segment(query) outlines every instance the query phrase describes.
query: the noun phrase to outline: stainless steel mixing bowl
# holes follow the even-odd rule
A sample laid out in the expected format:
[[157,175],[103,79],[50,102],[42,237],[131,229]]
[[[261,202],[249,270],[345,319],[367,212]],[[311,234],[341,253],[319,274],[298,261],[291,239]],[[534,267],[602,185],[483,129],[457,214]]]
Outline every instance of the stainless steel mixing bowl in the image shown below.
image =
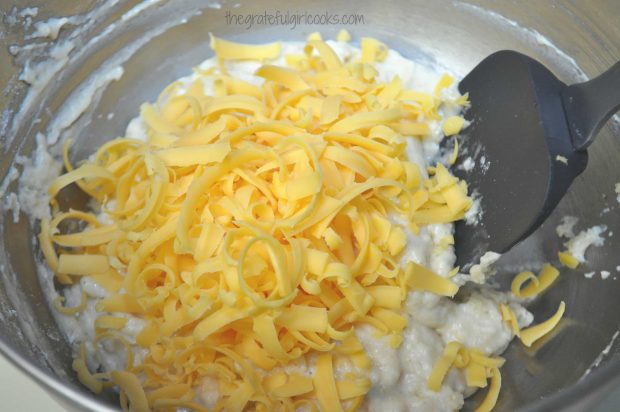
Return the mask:
[[[334,37],[340,26],[305,26],[291,27],[256,25],[250,29],[227,23],[226,13],[244,14],[269,12],[352,13],[363,15],[364,24],[344,26],[357,38],[365,34],[377,37],[408,56],[441,64],[462,75],[488,54],[500,49],[514,49],[538,58],[567,82],[581,80],[568,55],[588,77],[593,77],[620,58],[620,2],[612,0],[515,2],[511,1],[407,1],[403,0],[357,1],[343,0],[292,2],[269,0],[260,2],[239,1],[218,3],[214,1],[151,1],[141,14],[127,13],[137,2],[36,0],[28,5],[40,7],[37,20],[56,15],[71,15],[99,10],[75,25],[67,25],[60,34],[60,43],[81,29],[69,58],[19,119],[16,114],[29,89],[17,79],[23,61],[10,55],[6,46],[24,43],[24,29],[8,21],[13,1],[0,0],[4,19],[0,34],[0,83],[6,92],[0,97],[2,147],[0,176],[5,175],[17,155],[30,156],[37,132],[45,133],[51,120],[57,116],[66,98],[81,85],[93,83],[88,76],[108,59],[120,56],[126,47],[136,49],[123,57],[124,76],[106,88],[65,133],[77,141],[76,159],[82,158],[105,140],[122,134],[129,119],[136,115],[140,103],[154,98],[159,90],[209,55],[208,31],[243,41],[256,42],[278,39],[303,39],[309,32],[318,30],[328,37]],[[585,410],[608,400],[620,380],[619,345],[614,342],[598,368],[584,379],[580,378],[609,343],[620,324],[620,281],[616,266],[620,264],[620,222],[613,184],[620,181],[620,130],[613,122],[605,128],[590,150],[590,165],[543,228],[505,257],[500,270],[509,274],[521,266],[553,261],[561,243],[553,229],[564,214],[579,216],[581,229],[596,224],[606,224],[615,235],[607,239],[604,246],[588,252],[589,262],[575,271],[562,269],[562,278],[545,297],[530,306],[539,319],[551,314],[561,298],[567,302],[567,320],[554,338],[535,350],[527,350],[515,342],[506,353],[508,361],[502,372],[504,379],[497,410]],[[32,237],[38,228],[24,217],[16,224],[8,211],[0,217],[0,351],[71,409],[115,410],[117,404],[112,396],[96,398],[78,383],[71,369],[71,353],[49,310],[37,278],[34,256],[41,255]],[[584,279],[584,271],[612,271],[610,279]],[[136,40],[151,32],[153,38],[140,45]],[[551,48],[545,37],[558,48]],[[13,182],[8,191],[17,190]],[[613,210],[602,214],[605,206]],[[45,53],[45,47],[33,49]]]

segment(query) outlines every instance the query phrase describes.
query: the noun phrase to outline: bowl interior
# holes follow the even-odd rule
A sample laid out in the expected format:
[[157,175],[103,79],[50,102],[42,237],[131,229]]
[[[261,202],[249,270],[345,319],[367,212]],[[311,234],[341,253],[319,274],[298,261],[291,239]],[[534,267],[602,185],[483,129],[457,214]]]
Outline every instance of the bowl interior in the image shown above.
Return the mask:
[[[297,6],[272,0],[264,1],[258,6],[250,2],[211,3],[187,1],[155,3],[139,14],[131,13],[134,2],[123,2],[107,8],[87,1],[80,6],[67,6],[65,2],[41,3],[43,14],[91,13],[85,27],[67,26],[56,43],[41,49],[41,53],[69,40],[76,44],[66,63],[36,95],[15,77],[21,70],[19,55],[1,78],[12,99],[5,99],[2,133],[4,144],[0,172],[6,175],[17,156],[31,156],[37,132],[47,135],[73,95],[96,83],[97,74],[121,65],[124,71],[122,77],[93,94],[91,102],[73,123],[62,130],[62,138],[73,138],[72,160],[82,160],[106,140],[122,135],[129,120],[137,115],[140,103],[154,99],[164,87],[210,55],[208,32],[240,41],[255,43],[277,40],[303,40],[310,32],[319,31],[327,38],[333,38],[342,26],[295,25],[278,26],[230,24],[230,14],[247,16],[262,13],[352,13],[363,16],[364,24],[345,26],[356,40],[363,36],[377,37],[409,58],[444,68],[461,77],[486,55],[501,49],[515,49],[540,60],[565,82],[576,82],[595,75],[620,58],[620,29],[614,16],[620,15],[620,3],[599,1],[578,4],[537,2],[525,8],[513,3],[491,4],[480,2],[434,2],[395,0],[379,2],[313,1]],[[564,389],[562,397],[551,400],[558,406],[575,394],[603,393],[591,378],[576,384],[610,342],[620,323],[620,282],[617,267],[620,263],[620,238],[615,235],[606,239],[605,246],[588,251],[588,263],[575,270],[562,269],[560,281],[541,299],[529,306],[539,320],[551,315],[561,299],[567,302],[567,317],[553,337],[527,350],[514,342],[506,352],[507,364],[502,370],[503,384],[497,411],[535,405],[537,401]],[[14,223],[11,211],[4,211],[0,221],[0,303],[1,349],[12,353],[14,360],[70,398],[79,395],[78,402],[92,402],[88,407],[116,406],[113,395],[97,400],[78,384],[70,367],[70,351],[51,314],[36,273],[40,253],[33,239],[39,228],[24,214]],[[500,279],[509,279],[508,274],[557,260],[556,253],[563,245],[554,230],[563,215],[579,217],[578,230],[605,223],[609,232],[620,233],[620,221],[613,183],[620,182],[620,169],[615,165],[620,152],[619,126],[612,121],[602,132],[590,150],[590,165],[543,227],[504,257],[500,265]],[[7,37],[0,39],[3,46],[24,41],[20,27],[9,26]],[[605,270],[612,272],[607,280],[585,278],[582,273]],[[612,344],[600,365],[611,364],[618,353],[618,344]],[[18,116],[17,109],[30,92],[32,104]],[[66,200],[78,206],[84,199],[77,196]],[[7,193],[17,190],[17,182],[11,183]],[[50,147],[51,152],[59,154],[59,147]],[[617,368],[606,376],[617,376]]]

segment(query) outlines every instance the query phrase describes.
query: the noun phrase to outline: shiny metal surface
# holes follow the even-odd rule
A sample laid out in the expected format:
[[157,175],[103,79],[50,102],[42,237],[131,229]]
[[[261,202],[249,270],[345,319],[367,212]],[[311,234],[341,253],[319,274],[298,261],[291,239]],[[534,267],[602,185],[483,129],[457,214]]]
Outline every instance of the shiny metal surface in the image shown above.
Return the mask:
[[[121,2],[112,5],[82,33],[67,65],[57,74],[22,121],[12,126],[14,112],[27,92],[25,86],[16,79],[21,68],[7,52],[7,45],[23,43],[24,32],[3,22],[0,32],[0,83],[5,92],[0,100],[2,144],[0,175],[4,177],[17,154],[30,155],[37,131],[43,133],[69,93],[83,82],[92,71],[148,30],[153,30],[175,19],[187,18],[187,22],[151,39],[124,63],[125,75],[106,90],[67,132],[78,141],[76,159],[87,155],[93,148],[109,138],[122,134],[128,120],[137,114],[139,103],[154,98],[159,90],[209,55],[208,32],[252,42],[280,39],[303,39],[309,32],[319,30],[328,37],[336,35],[340,26],[256,27],[251,30],[226,24],[226,11],[241,14],[283,11],[356,13],[364,15],[365,25],[345,26],[357,38],[362,35],[376,36],[409,57],[432,59],[462,75],[485,56],[499,49],[512,48],[541,60],[565,82],[580,81],[578,72],[531,30],[535,30],[576,61],[587,77],[594,77],[620,58],[620,3],[612,0],[580,1],[515,2],[511,1],[432,2],[396,0],[351,2],[344,0],[292,2],[269,0],[257,4],[249,1],[223,2],[221,9],[207,8],[207,2],[182,0],[155,4],[136,17],[123,20],[119,17],[138,2]],[[613,391],[620,381],[619,346],[617,340],[597,370],[581,381],[580,377],[607,345],[620,325],[620,281],[616,266],[620,265],[620,208],[615,198],[614,183],[620,182],[620,127],[612,121],[590,148],[590,166],[574,184],[546,225],[502,259],[501,272],[513,272],[525,266],[554,260],[561,243],[553,229],[565,213],[579,217],[579,228],[605,223],[615,235],[607,239],[604,247],[589,251],[589,262],[575,271],[563,269],[561,279],[546,296],[530,306],[540,320],[551,314],[561,299],[567,301],[567,319],[554,338],[530,351],[515,343],[507,351],[508,364],[502,369],[503,383],[497,410],[581,410],[592,408]],[[51,315],[37,279],[33,256],[40,256],[31,236],[38,230],[23,217],[16,225],[8,212],[0,218],[0,351],[63,401],[69,407],[79,410],[116,410],[114,396],[95,397],[78,384],[70,368],[70,351]],[[98,4],[94,0],[69,2],[36,0],[28,5],[40,7],[38,18],[87,12]],[[612,271],[611,279],[584,279],[584,271]],[[83,46],[112,23],[115,27],[98,40]],[[0,0],[0,11],[8,13],[13,2]],[[61,41],[76,27],[69,27],[61,33]],[[108,112],[116,113],[112,121],[105,118]],[[606,206],[612,209],[610,213],[601,213]]]

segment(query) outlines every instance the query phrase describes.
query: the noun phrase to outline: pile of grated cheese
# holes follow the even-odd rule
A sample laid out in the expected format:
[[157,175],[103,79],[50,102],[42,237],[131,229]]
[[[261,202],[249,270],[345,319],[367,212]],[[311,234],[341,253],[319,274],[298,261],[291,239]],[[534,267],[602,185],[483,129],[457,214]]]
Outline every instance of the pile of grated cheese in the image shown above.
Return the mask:
[[[65,146],[65,173],[51,183],[52,219],[41,222],[40,247],[59,284],[69,285],[86,276],[105,288],[110,295],[97,303],[96,340],[120,341],[128,353],[124,371],[89,371],[83,349],[72,365],[80,380],[96,394],[108,387],[119,387],[123,409],[132,411],[188,409],[208,410],[196,401],[196,387],[206,376],[217,380],[219,397],[215,410],[357,410],[372,385],[364,372],[372,366],[354,332],[357,325],[370,324],[398,348],[407,320],[401,310],[408,291],[417,290],[453,297],[459,286],[412,261],[402,268],[398,259],[406,244],[406,229],[418,234],[421,225],[459,221],[472,204],[466,185],[441,164],[428,169],[429,179],[404,154],[406,139],[426,139],[430,120],[443,120],[444,135],[456,135],[464,125],[463,117],[441,118],[442,91],[454,81],[445,74],[432,94],[405,89],[397,76],[387,83],[378,82],[374,63],[386,58],[388,47],[374,38],[361,38],[361,59],[345,62],[318,36],[310,36],[302,54],[286,56],[287,68],[268,64],[281,54],[281,44],[243,45],[212,37],[210,42],[220,64],[200,74],[188,88],[173,82],[154,104],[144,104],[140,111],[148,130],[148,141],[118,137],[102,146],[91,159],[73,168]],[[479,410],[491,410],[499,393],[501,358],[487,358],[474,348],[464,348],[456,342],[448,346],[428,382],[437,391],[449,367],[465,368],[471,386],[484,387],[491,378],[491,390]],[[55,198],[61,190],[73,183],[102,206],[113,222],[103,224],[91,211],[61,210]],[[265,81],[260,87],[226,73],[226,60],[257,60],[265,63],[254,73]],[[146,321],[135,342],[148,353],[140,364],[134,364],[131,345],[118,333],[127,323],[126,313]],[[524,275],[513,290],[533,294],[547,288],[557,275],[545,269],[540,277]],[[313,364],[313,377],[279,368],[300,361]],[[555,317],[528,335],[530,340],[539,338],[560,320]],[[334,377],[334,366],[346,361],[355,367],[341,379]],[[56,301],[57,310],[72,316],[85,308],[87,298],[84,294],[82,306],[69,308]],[[506,305],[501,314],[514,328],[516,317]],[[80,221],[80,231],[63,233],[69,221]],[[204,95],[203,79],[213,81],[214,95]],[[394,214],[407,220],[409,228],[392,223]],[[461,96],[456,103],[466,107],[468,96]]]

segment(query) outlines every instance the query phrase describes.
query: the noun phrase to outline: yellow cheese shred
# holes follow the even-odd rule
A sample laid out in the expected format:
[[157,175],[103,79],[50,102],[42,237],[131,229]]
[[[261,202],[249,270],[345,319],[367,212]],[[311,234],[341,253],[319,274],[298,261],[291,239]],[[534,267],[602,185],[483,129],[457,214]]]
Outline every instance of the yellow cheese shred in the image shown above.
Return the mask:
[[457,139],[454,140],[454,145],[453,150],[448,160],[450,165],[454,165],[455,164],[458,157],[459,148],[459,144]]
[[210,45],[218,58],[225,60],[253,60],[276,59],[280,54],[281,50],[281,46],[280,42],[276,42],[263,45],[250,45],[232,42],[216,37],[209,33],[210,39]]
[[514,335],[518,337],[520,336],[520,328],[515,314],[510,307],[504,304],[500,304],[500,310],[503,320],[509,324]]
[[129,372],[119,371],[112,371],[110,374],[111,380],[117,384],[121,390],[123,395],[127,397],[128,404],[122,405],[124,411],[137,412],[142,412],[149,411],[150,409],[147,398],[140,381],[135,374]]
[[279,66],[263,65],[255,73],[256,76],[266,78],[264,79],[273,81],[294,91],[303,90],[309,87],[307,83],[302,79],[298,72],[292,69],[284,68]]
[[464,121],[463,117],[459,116],[451,116],[446,119],[442,127],[442,130],[445,136],[452,136],[458,134],[464,126]]
[[556,268],[549,264],[544,264],[542,269],[540,273],[539,273],[537,286],[535,288],[534,284],[529,284],[524,288],[520,292],[520,296],[525,298],[530,297],[535,295],[539,295],[549,288],[554,281],[559,277],[560,273]]
[[62,302],[64,302],[65,298],[61,296],[59,296],[53,301],[53,305],[56,310],[65,315],[71,316],[83,311],[86,307],[88,301],[88,297],[86,293],[82,291],[82,297],[80,305],[74,307],[70,307],[62,306]]
[[466,348],[459,342],[454,341],[447,344],[442,354],[435,364],[432,370],[427,382],[429,389],[438,392],[441,388],[442,383],[450,368],[454,367],[465,370],[465,377],[468,385],[483,388],[487,386],[487,380],[491,378],[491,383],[485,397],[480,405],[476,409],[477,412],[487,412],[493,409],[497,401],[501,385],[501,377],[499,369],[504,363],[504,359],[488,357],[480,350],[473,348]]
[[483,388],[487,386],[487,378],[486,369],[483,365],[475,363],[469,363],[465,369],[466,381],[468,386],[473,387]]
[[173,166],[182,167],[196,165],[201,165],[221,162],[230,152],[230,146],[228,142],[217,142],[219,143],[209,145],[164,149],[156,152],[158,157],[169,167]]
[[72,183],[77,182],[83,179],[102,179],[114,182],[116,179],[113,174],[106,169],[96,165],[86,164],[82,166],[56,178],[50,185],[48,191],[49,196],[53,198],[59,193],[61,189]]
[[324,39],[323,38],[320,32],[313,32],[309,34],[307,38],[306,38],[308,42],[318,40],[320,41]]
[[565,252],[558,252],[558,256],[560,263],[569,268],[574,269],[578,267],[579,263],[579,261],[568,252],[564,251]]
[[551,285],[559,276],[560,272],[550,264],[544,264],[538,277],[537,277],[531,272],[520,272],[513,280],[511,287],[512,294],[516,297],[525,299],[536,296],[542,293],[551,286]]
[[379,62],[383,61],[387,57],[388,49],[386,45],[379,41],[373,38],[363,37],[360,42],[361,48],[361,59],[362,63],[370,63]]
[[445,347],[442,355],[435,364],[428,380],[428,388],[436,392],[439,391],[446,375],[456,359],[458,352],[463,346],[457,342],[450,342]]
[[337,35],[337,40],[341,42],[347,42],[351,41],[351,36],[349,32],[345,29],[343,29],[339,31]]
[[[75,168],[69,163],[69,145],[64,149],[66,172],[49,185],[53,218],[41,222],[40,247],[60,284],[71,284],[78,277],[87,277],[107,290],[109,296],[96,302],[94,351],[105,340],[112,340],[127,349],[126,369],[92,375],[86,367],[83,351],[73,364],[80,380],[96,393],[109,386],[119,387],[122,409],[133,411],[185,409],[207,410],[193,400],[205,376],[217,381],[219,395],[215,410],[357,410],[372,386],[366,375],[371,363],[354,330],[361,323],[373,324],[394,349],[402,345],[407,319],[402,313],[406,293],[414,289],[452,298],[458,291],[457,284],[416,263],[400,264],[409,229],[418,234],[422,225],[459,220],[471,205],[466,185],[439,164],[428,178],[405,154],[407,139],[423,139],[430,133],[432,121],[443,122],[447,135],[461,130],[463,118],[441,119],[442,89],[449,86],[451,78],[442,76],[435,95],[407,89],[399,77],[380,82],[375,63],[385,61],[390,50],[376,39],[362,38],[360,60],[343,59],[318,35],[310,35],[302,54],[286,56],[287,68],[272,64],[281,54],[281,44],[251,45],[236,43],[210,36],[216,65],[209,69],[195,68],[197,78],[191,85],[170,84],[155,102],[142,105],[140,114],[147,128],[148,142],[122,137],[101,146],[91,158]],[[497,366],[498,362],[455,345],[434,375],[432,386],[437,389],[451,366],[466,368],[470,381],[482,386],[481,370]],[[93,213],[62,209],[56,197],[62,189],[74,183],[98,204],[110,222],[102,223]],[[252,60],[260,62],[254,76],[262,81],[257,86],[226,71],[227,60]],[[130,315],[145,322],[134,341],[146,354],[136,366],[131,344],[122,337]],[[360,369],[336,378],[334,370],[345,361]],[[315,368],[311,377],[293,371],[286,366],[299,363]],[[71,309],[56,304],[59,311],[73,316],[87,304],[85,296],[81,305]],[[205,95],[204,84],[213,84],[213,94]],[[449,236],[442,243],[445,248],[454,242]],[[550,283],[541,273],[539,284]],[[397,214],[405,223],[392,222]],[[342,32],[340,42],[351,38]]]
[[491,383],[488,390],[484,400],[476,409],[475,412],[490,412],[495,407],[499,394],[501,386],[501,375],[498,367],[490,369]]
[[108,257],[104,255],[95,255],[87,254],[77,255],[63,254],[59,256],[58,267],[58,272],[60,273],[78,275],[98,275],[107,272],[110,268],[108,261]]
[[53,271],[55,276],[61,284],[71,284],[72,282],[71,278],[65,274],[58,274],[58,257],[53,245],[50,233],[50,224],[49,219],[43,219],[41,222],[41,231],[38,236],[39,244],[46,261],[51,270]]
[[536,341],[552,331],[558,324],[561,320],[565,310],[565,304],[562,300],[555,314],[550,318],[543,322],[539,324],[522,330],[520,335],[520,339],[525,346],[529,347]]
[[539,280],[534,273],[527,271],[520,273],[516,275],[511,284],[511,291],[513,295],[517,297],[521,296],[521,290],[525,284],[529,281],[537,287]]
[[85,359],[85,349],[84,344],[80,345],[79,357],[74,360],[72,364],[72,368],[77,374],[77,376],[80,382],[85,385],[88,389],[97,394],[102,392],[103,386],[103,382],[93,376],[88,369]]
[[343,411],[343,409],[339,399],[337,387],[333,375],[332,355],[328,354],[319,355],[316,366],[317,369],[315,374],[314,381],[317,391],[318,400],[322,410],[329,411]]
[[458,286],[451,281],[434,273],[425,267],[414,262],[408,262],[406,270],[406,274],[408,283],[413,290],[419,290],[431,292],[443,296],[453,297],[458,291]]

